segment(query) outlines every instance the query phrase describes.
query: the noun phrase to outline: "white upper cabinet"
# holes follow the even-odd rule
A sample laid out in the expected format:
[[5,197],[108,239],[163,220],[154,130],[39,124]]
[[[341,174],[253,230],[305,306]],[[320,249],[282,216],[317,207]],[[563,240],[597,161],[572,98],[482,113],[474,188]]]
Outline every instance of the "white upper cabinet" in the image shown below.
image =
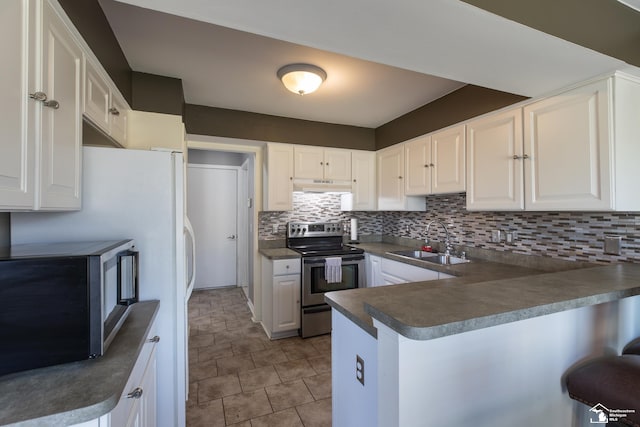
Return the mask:
[[377,168],[378,210],[407,210],[424,211],[426,208],[426,201],[424,197],[412,197],[405,194],[405,158],[404,145],[400,144],[396,145],[380,150],[376,153],[377,159]]
[[521,160],[523,147],[522,116],[522,108],[517,108],[468,122],[466,126],[467,138],[467,210],[520,210],[524,208],[523,185],[523,164]]
[[301,179],[327,180],[346,181],[351,180],[351,150],[316,147],[312,146],[294,145],[294,178]]
[[129,109],[126,102],[115,88],[115,86],[102,70],[102,68],[89,58],[85,56],[84,65],[84,86],[83,109],[84,116],[93,124],[100,129],[107,135],[111,137],[118,143],[123,146],[127,146],[127,118]]
[[403,144],[404,145],[406,164],[406,170],[405,191],[407,195],[425,195],[431,193],[431,169],[432,165],[431,154],[431,137],[427,135],[418,137]]
[[527,210],[608,210],[614,208],[611,187],[611,157],[613,153],[613,135],[610,128],[609,115],[612,111],[612,80],[609,79],[578,88],[524,107],[524,152],[528,158],[523,159],[525,175],[525,206]]
[[182,120],[182,116],[169,114],[132,110],[128,112],[127,128],[126,132],[130,138],[127,148],[147,150],[154,148],[176,151],[186,153],[186,143],[184,127]]
[[369,151],[361,151],[355,150],[351,152],[352,164],[352,210],[358,211],[376,210],[376,156],[375,152]]
[[36,207],[40,209],[80,209],[82,125],[81,99],[82,95],[82,67],[83,53],[78,43],[73,37],[70,31],[48,1],[44,1],[42,41],[42,73],[41,92],[46,93],[50,100],[41,103],[41,139],[40,162],[41,167],[39,200]]
[[522,108],[505,111],[474,120],[467,124],[468,156],[467,209],[472,210],[588,211],[607,211],[612,210],[635,211],[640,209],[640,200],[634,187],[640,179],[640,169],[636,164],[640,156],[638,137],[640,133],[640,83],[637,79],[617,72],[616,75],[572,89],[526,105]]
[[466,174],[465,163],[466,154],[465,147],[465,125],[459,125],[431,134],[431,162],[430,166],[432,177],[431,193],[436,194],[464,192],[466,188],[466,182],[465,178]]
[[421,136],[404,143],[406,164],[406,171],[405,190],[407,195],[423,195],[461,192],[465,191],[465,140],[464,125],[460,125],[430,134]]
[[270,143],[266,145],[266,153],[264,167],[264,211],[288,211],[293,209],[293,183],[294,161],[294,149],[292,145],[286,144]]
[[0,48],[3,54],[5,64],[13,64],[13,66],[3,66],[0,87],[3,98],[0,108],[4,124],[0,127],[0,135],[2,142],[0,146],[0,209],[33,209],[35,199],[35,169],[35,127],[32,122],[35,118],[35,109],[40,108],[39,103],[31,101],[28,96],[29,91],[35,82],[35,7],[30,7],[29,0],[15,1],[0,1],[0,21],[3,37],[0,37]]
[[78,42],[72,34],[70,24],[60,7],[47,1],[8,0],[0,3],[2,26],[2,44],[6,62],[13,65],[5,68],[1,85],[5,96],[2,109],[5,124],[2,128],[3,142],[0,148],[0,210],[74,210],[80,208],[81,185],[81,125],[82,65],[83,53]]

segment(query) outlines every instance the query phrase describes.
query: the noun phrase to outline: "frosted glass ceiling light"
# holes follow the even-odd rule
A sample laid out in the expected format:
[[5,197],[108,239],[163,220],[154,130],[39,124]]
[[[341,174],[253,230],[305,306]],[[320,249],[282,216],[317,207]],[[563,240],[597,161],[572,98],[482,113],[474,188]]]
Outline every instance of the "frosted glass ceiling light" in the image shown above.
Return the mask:
[[316,66],[308,64],[291,64],[282,67],[278,70],[277,75],[287,89],[290,91],[300,95],[305,95],[316,91],[318,88],[327,77],[326,72],[320,68]]

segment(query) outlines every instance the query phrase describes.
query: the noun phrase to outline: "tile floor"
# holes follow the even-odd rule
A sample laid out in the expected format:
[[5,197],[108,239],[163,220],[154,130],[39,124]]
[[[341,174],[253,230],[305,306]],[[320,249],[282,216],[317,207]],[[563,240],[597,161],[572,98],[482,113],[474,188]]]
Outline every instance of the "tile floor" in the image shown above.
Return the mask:
[[189,321],[190,327],[189,350],[189,399],[187,405],[187,427],[210,427],[225,426],[248,427],[331,426],[331,343],[329,335],[304,339],[297,337],[271,341],[267,337],[260,324],[253,323],[246,299],[240,288],[225,288],[221,289],[194,291],[189,303]]

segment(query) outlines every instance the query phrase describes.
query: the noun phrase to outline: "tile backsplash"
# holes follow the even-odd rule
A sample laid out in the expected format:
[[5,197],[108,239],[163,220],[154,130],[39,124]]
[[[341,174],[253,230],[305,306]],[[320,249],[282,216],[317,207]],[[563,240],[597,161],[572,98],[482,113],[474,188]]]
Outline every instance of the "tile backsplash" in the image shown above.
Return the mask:
[[[358,218],[359,234],[363,236],[389,235],[414,239],[424,239],[427,225],[432,219],[439,219],[447,225],[454,246],[466,246],[531,255],[550,256],[567,260],[609,262],[640,262],[640,212],[470,212],[466,210],[465,193],[426,196],[427,212],[340,212],[340,196],[333,194],[312,194],[294,193],[294,210],[289,212],[261,212],[259,219],[259,238],[267,240],[284,238],[287,221],[343,221],[347,233],[349,218]],[[603,250],[604,238],[608,235],[622,236],[622,255],[605,254]],[[491,230],[500,230],[504,232],[516,232],[513,244],[491,242]],[[444,240],[444,232],[440,227],[432,226],[429,239],[440,241]],[[278,224],[278,233],[273,233],[273,224]]]

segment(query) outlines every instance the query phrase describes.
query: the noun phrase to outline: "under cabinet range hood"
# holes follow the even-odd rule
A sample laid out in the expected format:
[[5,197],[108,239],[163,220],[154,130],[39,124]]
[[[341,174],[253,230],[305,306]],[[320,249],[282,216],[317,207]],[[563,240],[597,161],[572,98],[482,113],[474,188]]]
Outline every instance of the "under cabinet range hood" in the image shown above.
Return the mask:
[[352,189],[351,181],[320,180],[304,179],[296,179],[293,183],[294,192],[319,193],[350,193]]
[[321,193],[350,193],[352,190],[352,183],[348,180],[330,180],[308,179],[294,179],[293,184],[294,192]]

